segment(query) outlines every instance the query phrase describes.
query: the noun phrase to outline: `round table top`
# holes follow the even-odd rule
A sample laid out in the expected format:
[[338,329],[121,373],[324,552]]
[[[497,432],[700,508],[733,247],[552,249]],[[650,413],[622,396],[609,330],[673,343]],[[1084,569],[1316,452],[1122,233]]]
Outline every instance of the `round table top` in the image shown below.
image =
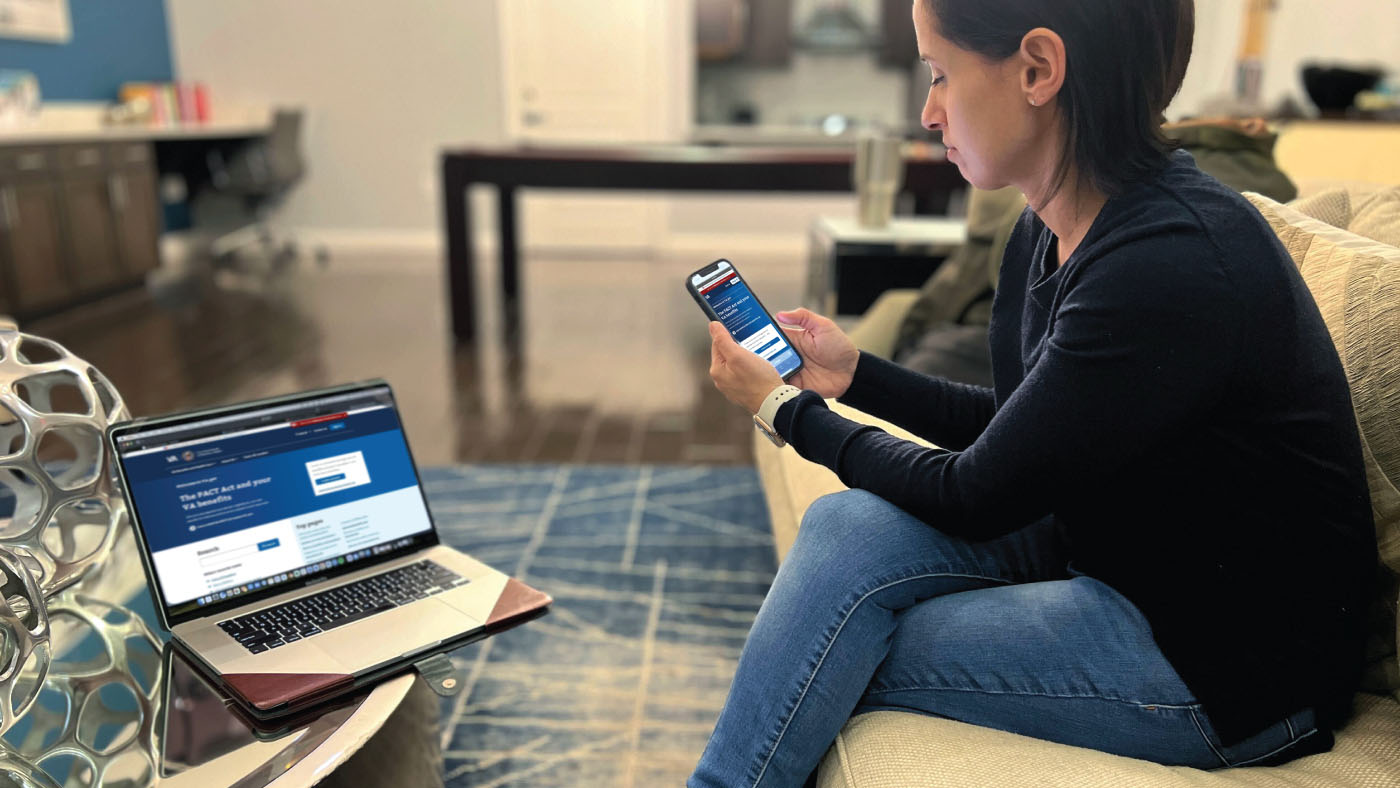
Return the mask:
[[329,712],[316,722],[302,726],[274,741],[255,741],[247,743],[233,751],[174,775],[159,778],[155,784],[172,788],[200,788],[252,778],[238,786],[271,786],[275,788],[299,788],[316,784],[357,751],[376,733],[405,697],[415,678],[411,675],[403,675],[382,683],[354,707],[337,712]]
[[[75,778],[90,788],[119,783],[126,786],[193,786],[237,785],[242,788],[311,786],[323,779],[374,735],[404,699],[415,678],[411,673],[382,682],[364,695],[282,725],[257,729],[229,708],[226,700],[185,664],[158,629],[133,536],[127,528],[117,538],[112,553],[77,584],[48,598],[53,660],[33,705],[0,738],[0,775],[23,778],[18,784],[41,786],[69,784]],[[16,703],[33,691],[15,691]]]

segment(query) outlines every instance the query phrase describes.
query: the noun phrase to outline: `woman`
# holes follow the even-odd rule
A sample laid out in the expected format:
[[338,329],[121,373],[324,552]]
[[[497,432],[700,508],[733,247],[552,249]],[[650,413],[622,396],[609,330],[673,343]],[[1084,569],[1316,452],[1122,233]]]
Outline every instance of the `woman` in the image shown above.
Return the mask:
[[[859,352],[832,322],[802,309],[777,315],[807,362],[792,388],[713,322],[712,379],[725,396],[774,427],[803,457],[830,467],[852,489],[814,502],[752,628],[729,697],[690,786],[802,785],[851,714],[881,708],[920,712],[1123,755],[1203,768],[1276,763],[1327,749],[1347,715],[1361,660],[1362,616],[1376,559],[1369,501],[1347,382],[1321,317],[1288,256],[1250,204],[1203,173],[1160,134],[1161,116],[1186,71],[1194,20],[1192,0],[916,0],[913,11],[920,53],[933,75],[922,123],[942,132],[949,158],[977,188],[1020,187],[1030,204],[1005,252],[990,332],[995,386],[987,390],[925,377]],[[832,396],[944,446],[929,450],[833,414],[822,400]]]

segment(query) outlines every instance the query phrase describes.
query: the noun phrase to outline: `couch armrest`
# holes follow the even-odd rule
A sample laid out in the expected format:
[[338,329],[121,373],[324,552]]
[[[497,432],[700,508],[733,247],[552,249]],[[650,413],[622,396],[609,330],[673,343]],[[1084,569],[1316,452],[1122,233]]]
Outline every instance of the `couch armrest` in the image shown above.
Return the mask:
[[[780,449],[754,431],[753,450],[762,488],[768,505],[777,558],[781,562],[794,542],[803,515],[812,502],[821,496],[846,489],[834,472],[821,465],[804,460],[790,445]],[[927,446],[933,445],[894,425],[832,400],[826,402],[835,413],[857,422],[874,425],[897,437]]]
[[860,349],[884,358],[889,358],[893,353],[901,324],[919,296],[918,289],[893,289],[885,292],[869,307],[848,334]]

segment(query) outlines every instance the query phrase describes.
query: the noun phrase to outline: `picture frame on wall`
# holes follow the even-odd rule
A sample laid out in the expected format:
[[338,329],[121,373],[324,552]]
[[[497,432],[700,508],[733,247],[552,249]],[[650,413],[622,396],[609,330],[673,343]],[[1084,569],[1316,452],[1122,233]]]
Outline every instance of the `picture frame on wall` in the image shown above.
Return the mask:
[[56,43],[67,43],[72,37],[68,0],[0,0],[0,38],[20,39]]

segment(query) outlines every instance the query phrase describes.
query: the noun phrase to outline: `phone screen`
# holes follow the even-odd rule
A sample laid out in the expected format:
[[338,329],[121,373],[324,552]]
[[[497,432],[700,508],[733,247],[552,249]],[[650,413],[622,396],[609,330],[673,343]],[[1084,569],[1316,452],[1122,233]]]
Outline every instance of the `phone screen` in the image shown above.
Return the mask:
[[747,287],[731,264],[726,261],[719,261],[711,272],[692,276],[692,285],[739,344],[769,361],[784,379],[801,365],[801,358]]

